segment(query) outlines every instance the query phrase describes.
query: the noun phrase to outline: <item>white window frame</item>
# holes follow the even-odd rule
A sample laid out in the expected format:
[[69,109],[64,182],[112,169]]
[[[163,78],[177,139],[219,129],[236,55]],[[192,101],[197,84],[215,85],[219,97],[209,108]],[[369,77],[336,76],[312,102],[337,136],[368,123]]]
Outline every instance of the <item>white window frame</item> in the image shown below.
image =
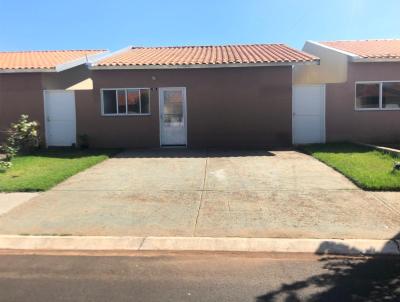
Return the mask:
[[[354,105],[355,111],[400,111],[400,108],[384,108],[383,105],[383,84],[386,83],[400,83],[400,80],[396,81],[394,80],[390,80],[392,81],[356,81],[355,83],[354,96],[355,94]],[[357,107],[357,84],[379,84],[379,108],[361,108]]]
[[[151,95],[151,88],[147,87],[135,87],[131,88],[102,88],[100,89],[101,101],[101,115],[104,116],[147,116],[151,115],[150,105],[151,99],[150,101]],[[141,112],[141,94],[140,89],[145,90],[145,89],[149,91],[149,111],[148,113],[128,113],[127,94],[127,90],[129,90],[130,89],[135,90],[139,90],[139,111]],[[104,99],[103,92],[106,91],[112,91],[115,90],[116,98],[116,105],[117,113],[105,113],[104,110]],[[125,100],[126,112],[124,113],[119,113],[118,102],[118,90],[124,90],[125,92]]]

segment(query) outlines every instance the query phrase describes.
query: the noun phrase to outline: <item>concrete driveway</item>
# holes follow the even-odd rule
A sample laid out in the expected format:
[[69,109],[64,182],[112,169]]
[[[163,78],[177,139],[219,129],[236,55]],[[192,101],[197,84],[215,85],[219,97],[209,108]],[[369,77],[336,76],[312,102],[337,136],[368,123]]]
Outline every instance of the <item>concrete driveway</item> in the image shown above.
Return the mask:
[[365,192],[356,188],[353,184],[340,174],[311,157],[295,151],[194,151],[166,149],[162,150],[126,152],[74,176],[52,189],[0,216],[0,234],[116,235],[145,236],[201,236],[234,237],[343,238],[388,239],[395,237],[400,230],[400,199],[394,195]]

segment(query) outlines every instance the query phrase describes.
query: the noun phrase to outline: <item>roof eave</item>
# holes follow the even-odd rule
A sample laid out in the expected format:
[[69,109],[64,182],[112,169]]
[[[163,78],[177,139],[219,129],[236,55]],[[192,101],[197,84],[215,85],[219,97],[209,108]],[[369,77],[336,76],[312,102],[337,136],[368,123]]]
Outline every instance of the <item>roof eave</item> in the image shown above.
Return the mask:
[[110,52],[108,51],[104,51],[90,55],[86,55],[78,59],[59,64],[54,67],[48,68],[10,68],[0,69],[0,73],[43,73],[60,72],[85,64],[89,64],[102,58]]
[[40,73],[47,72],[45,73],[57,72],[55,68],[27,68],[23,69],[0,69],[0,73]]
[[110,53],[108,50],[104,51],[90,55],[86,55],[78,59],[63,63],[56,66],[55,69],[56,72],[60,72],[69,69],[85,64],[90,64],[97,61],[102,59]]
[[368,58],[356,57],[358,58],[353,58],[351,61],[355,63],[377,63],[382,62],[380,63],[387,62],[400,62],[400,58]]
[[91,66],[93,66],[100,61],[101,61],[110,57],[126,52],[132,49],[132,46],[128,46],[123,48],[112,52],[113,51],[107,51],[107,53],[106,53],[101,56],[90,61],[88,65],[91,70]]
[[333,47],[326,45],[322,43],[320,43],[316,41],[311,40],[307,40],[306,43],[314,44],[315,45],[326,49],[331,50],[336,52],[347,56],[350,57],[351,60],[353,60],[357,58],[361,58],[359,56],[353,53],[346,51]]
[[252,67],[272,67],[300,65],[318,65],[320,60],[314,60],[312,61],[284,62],[268,63],[250,63],[216,64],[198,64],[176,65],[119,65],[105,66],[93,65],[88,68],[95,70],[133,70],[156,69],[189,69],[212,68],[229,68]]

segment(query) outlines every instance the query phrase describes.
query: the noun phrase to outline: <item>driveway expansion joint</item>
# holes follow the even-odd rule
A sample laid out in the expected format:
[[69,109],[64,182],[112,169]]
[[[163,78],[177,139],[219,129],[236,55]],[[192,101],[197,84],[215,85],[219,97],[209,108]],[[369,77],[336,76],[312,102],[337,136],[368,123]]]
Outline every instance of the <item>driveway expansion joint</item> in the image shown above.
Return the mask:
[[376,194],[373,192],[371,195],[377,200],[385,207],[399,216],[400,216],[400,211],[388,204],[385,199],[380,197]]
[[195,236],[196,231],[200,214],[201,207],[202,207],[204,191],[206,183],[207,175],[208,157],[207,157],[205,161],[205,164],[203,177],[202,188],[200,196],[199,206],[197,211],[197,215],[196,218],[193,232],[193,236]]

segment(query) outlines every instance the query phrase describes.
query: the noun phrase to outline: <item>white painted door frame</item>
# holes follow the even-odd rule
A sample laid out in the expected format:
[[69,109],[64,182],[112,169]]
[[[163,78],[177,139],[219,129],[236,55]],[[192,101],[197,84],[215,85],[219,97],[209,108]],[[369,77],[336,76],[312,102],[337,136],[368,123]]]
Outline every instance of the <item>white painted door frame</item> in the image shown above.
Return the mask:
[[[168,144],[163,143],[164,123],[164,116],[163,118],[164,110],[164,97],[163,92],[166,91],[174,91],[179,90],[182,92],[183,98],[183,106],[184,132],[185,140],[184,144],[178,144],[181,145],[187,146],[187,104],[186,91],[186,87],[161,87],[157,90],[159,90],[159,122],[160,142],[160,146],[166,146],[170,145]],[[177,144],[169,144],[173,146]]]
[[[62,90],[52,89],[54,90],[43,90],[44,112],[44,118],[46,147],[53,146],[69,146],[76,143],[76,112],[75,93],[74,91]],[[71,138],[71,144],[55,144],[51,143],[50,134],[51,129],[50,128],[51,123],[49,114],[49,104],[50,100],[48,95],[53,92],[58,93],[72,94],[73,102],[70,113],[71,113],[69,117],[71,126],[70,132],[72,133]]]
[[326,84],[304,84],[302,85],[293,85],[292,94],[292,143],[295,145],[305,143],[303,142],[299,142],[299,138],[296,139],[296,129],[299,129],[297,123],[299,122],[296,118],[296,103],[295,105],[297,95],[296,88],[320,88],[321,90],[320,109],[320,121],[319,125],[320,129],[320,137],[316,143],[326,143]]

